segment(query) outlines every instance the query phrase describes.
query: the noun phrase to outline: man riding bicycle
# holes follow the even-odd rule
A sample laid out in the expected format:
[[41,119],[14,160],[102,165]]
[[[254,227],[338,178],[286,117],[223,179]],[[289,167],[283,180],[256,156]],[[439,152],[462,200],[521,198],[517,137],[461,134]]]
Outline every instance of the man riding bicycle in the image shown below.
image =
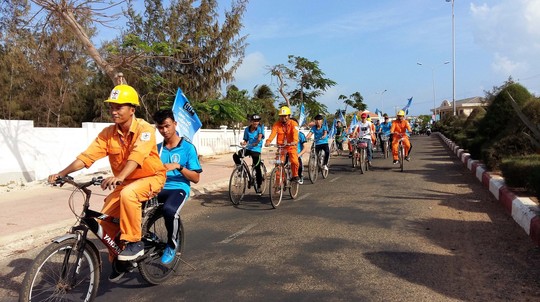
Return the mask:
[[380,124],[379,132],[378,132],[381,144],[381,149],[383,153],[387,151],[385,150],[384,149],[384,141],[382,140],[382,136],[387,136],[390,140],[389,144],[391,144],[391,128],[392,124],[393,123],[389,122],[389,118],[387,114],[385,112],[383,115],[384,120],[385,121]]
[[[255,189],[258,194],[261,194],[260,189],[263,179],[263,177],[260,162],[261,164],[261,153],[263,140],[265,136],[264,133],[264,127],[260,123],[261,117],[257,114],[253,114],[250,119],[250,126],[246,127],[244,131],[243,140],[241,143],[242,146],[246,146],[244,156],[251,156],[252,160],[252,165],[255,169],[255,176],[257,185]],[[240,158],[242,157],[243,150],[241,150],[233,154],[233,159],[236,164],[240,166],[241,162]]]
[[[154,127],[143,119],[135,118],[135,109],[139,104],[139,98],[135,89],[130,86],[123,84],[114,87],[109,97],[105,102],[109,104],[109,108],[114,124],[103,129],[97,137],[84,152],[79,155],[71,164],[59,172],[48,177],[48,183],[54,183],[58,177],[64,177],[73,172],[89,167],[97,160],[108,156],[113,175],[102,181],[101,188],[114,190],[106,197],[102,212],[111,216],[120,218],[120,225],[109,222],[101,222],[104,234],[114,238],[120,230],[120,238],[124,243],[125,248],[118,256],[118,260],[125,261],[134,260],[144,254],[144,245],[141,239],[141,233],[142,213],[141,204],[162,190],[166,177],[166,170],[157,152]],[[113,258],[109,255],[109,260],[113,262]],[[111,275],[111,280],[118,276]]]
[[323,116],[319,114],[314,118],[315,122],[315,125],[311,127],[310,131],[307,136],[308,141],[314,134],[315,151],[317,154],[320,150],[324,150],[325,154],[323,162],[323,169],[328,171],[328,162],[330,153],[328,143],[328,128],[326,124],[327,123],[323,123]]
[[405,110],[400,110],[397,114],[397,119],[393,122],[390,130],[393,135],[392,146],[393,164],[398,164],[398,144],[400,139],[403,138],[403,143],[405,154],[405,160],[410,161],[409,153],[411,148],[411,144],[407,135],[406,131],[412,132],[411,126],[408,121],[404,119],[405,114]]
[[[277,136],[277,145],[285,145],[286,150],[290,160],[292,176],[292,181],[299,181],[298,172],[299,165],[298,158],[297,145],[299,140],[298,135],[298,123],[290,119],[291,109],[286,106],[282,106],[279,111],[279,121],[273,124],[271,134],[265,143],[265,147],[269,146],[273,139]],[[281,160],[285,160],[283,157]]]
[[180,215],[180,210],[188,199],[190,194],[190,186],[191,182],[198,183],[202,172],[202,168],[198,159],[198,155],[195,146],[190,142],[179,136],[176,130],[177,123],[171,109],[158,110],[153,117],[157,129],[164,138],[163,142],[157,145],[161,160],[164,164],[167,170],[167,178],[163,189],[157,196],[159,202],[163,204],[163,212],[165,221],[165,225],[168,234],[166,247],[161,258],[161,263],[168,264],[174,260],[179,243],[176,235],[180,226],[178,222]]

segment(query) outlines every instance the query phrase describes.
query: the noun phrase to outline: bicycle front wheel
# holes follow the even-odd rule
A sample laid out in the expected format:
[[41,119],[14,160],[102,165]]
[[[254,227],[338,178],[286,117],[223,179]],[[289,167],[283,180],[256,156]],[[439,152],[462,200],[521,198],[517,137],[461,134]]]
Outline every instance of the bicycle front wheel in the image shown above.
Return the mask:
[[384,157],[386,160],[389,156],[389,151],[390,145],[389,147],[389,142],[388,140],[384,142]]
[[46,247],[36,258],[31,265],[24,278],[20,291],[20,301],[91,301],[95,298],[99,284],[100,268],[98,257],[93,250],[87,248],[83,251],[80,259],[78,259],[78,252],[75,239],[69,239],[59,243],[53,243]]
[[177,269],[182,255],[185,243],[184,230],[181,220],[177,218],[177,231],[176,235],[177,245],[176,255],[171,263],[165,265],[161,261],[161,257],[168,241],[168,232],[166,227],[162,209],[158,207],[149,217],[147,221],[143,224],[142,233],[144,234],[143,241],[145,244],[145,253],[142,259],[138,264],[139,271],[144,280],[153,285],[159,284],[170,278]]
[[402,144],[400,141],[398,148],[398,156],[400,167],[400,171],[403,172],[404,168],[404,149]]
[[273,208],[277,208],[280,204],[283,197],[283,193],[285,188],[285,181],[286,175],[283,166],[276,166],[272,171],[270,177],[270,198]]
[[357,154],[358,152],[356,148],[353,148],[352,151],[352,167],[355,168],[357,167]]
[[318,169],[317,156],[314,150],[311,151],[308,164],[308,172],[309,178],[312,183],[315,183],[317,179],[318,175]]
[[229,194],[230,200],[234,205],[238,205],[243,197],[244,196],[247,184],[247,176],[244,170],[242,165],[238,165],[233,171],[230,177],[229,188]]

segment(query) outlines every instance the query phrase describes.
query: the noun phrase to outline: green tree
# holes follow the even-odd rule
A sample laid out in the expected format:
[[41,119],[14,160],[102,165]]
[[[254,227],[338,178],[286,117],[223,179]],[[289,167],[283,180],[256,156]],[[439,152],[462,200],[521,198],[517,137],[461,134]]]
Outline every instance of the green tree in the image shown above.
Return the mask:
[[364,99],[360,92],[355,92],[349,96],[341,95],[337,98],[340,100],[344,100],[343,101],[346,105],[345,109],[346,111],[348,105],[354,108],[359,111],[363,111],[367,109],[367,105],[363,102]]
[[129,28],[120,40],[108,46],[114,55],[128,54],[133,57],[142,50],[146,49],[154,51],[154,55],[130,66],[126,72],[132,80],[136,79],[138,87],[144,87],[140,93],[147,96],[147,101],[158,105],[147,105],[153,107],[170,105],[177,88],[181,87],[184,92],[193,103],[218,98],[223,83],[230,83],[234,78],[234,73],[241,63],[244,56],[246,36],[239,36],[242,25],[241,21],[247,5],[247,0],[234,1],[230,10],[226,11],[222,19],[217,12],[218,4],[216,0],[204,0],[200,1],[186,0],[170,1],[165,7],[162,0],[145,0],[145,10],[143,15],[134,10],[133,1],[129,1],[127,15]]
[[[320,69],[318,61],[311,61],[301,56],[288,55],[288,65],[280,64],[270,67],[270,73],[277,77],[280,83],[279,92],[283,97],[287,106],[291,106],[304,104],[309,113],[327,113],[327,106],[317,101],[317,97],[336,84],[333,80],[324,77],[325,73]],[[286,91],[289,86],[288,82],[292,82],[291,90]]]

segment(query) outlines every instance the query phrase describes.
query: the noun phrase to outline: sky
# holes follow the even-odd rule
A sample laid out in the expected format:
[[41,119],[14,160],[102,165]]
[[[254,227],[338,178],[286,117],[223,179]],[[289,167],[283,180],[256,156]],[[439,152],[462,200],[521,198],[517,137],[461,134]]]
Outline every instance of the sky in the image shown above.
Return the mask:
[[[429,114],[434,105],[439,106],[443,100],[452,101],[452,64],[452,3],[444,0],[337,0],[333,1],[311,0],[251,0],[243,19],[242,35],[247,35],[247,46],[243,63],[236,73],[234,84],[239,88],[251,92],[256,85],[267,84],[277,92],[279,82],[268,73],[268,66],[287,63],[288,55],[300,56],[318,62],[326,77],[338,83],[317,99],[328,107],[329,112],[345,108],[345,104],[337,97],[360,91],[370,111],[378,109],[391,114],[407,104],[407,98],[414,97],[409,111],[411,115]],[[537,96],[540,92],[540,0],[484,0],[476,1],[454,0],[455,30],[455,100],[484,95],[495,86],[499,86],[511,76]],[[221,12],[230,7],[231,0],[218,0]]]

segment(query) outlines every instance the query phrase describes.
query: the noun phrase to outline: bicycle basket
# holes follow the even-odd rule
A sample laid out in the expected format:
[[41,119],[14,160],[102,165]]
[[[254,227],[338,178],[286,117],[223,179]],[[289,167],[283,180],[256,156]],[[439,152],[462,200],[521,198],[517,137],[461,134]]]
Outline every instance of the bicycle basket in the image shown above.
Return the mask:
[[385,135],[382,135],[381,138],[382,141],[384,142],[389,140],[389,136]]
[[359,143],[358,141],[357,148],[361,148],[364,149],[368,147],[368,146],[367,142],[363,141],[360,141]]

